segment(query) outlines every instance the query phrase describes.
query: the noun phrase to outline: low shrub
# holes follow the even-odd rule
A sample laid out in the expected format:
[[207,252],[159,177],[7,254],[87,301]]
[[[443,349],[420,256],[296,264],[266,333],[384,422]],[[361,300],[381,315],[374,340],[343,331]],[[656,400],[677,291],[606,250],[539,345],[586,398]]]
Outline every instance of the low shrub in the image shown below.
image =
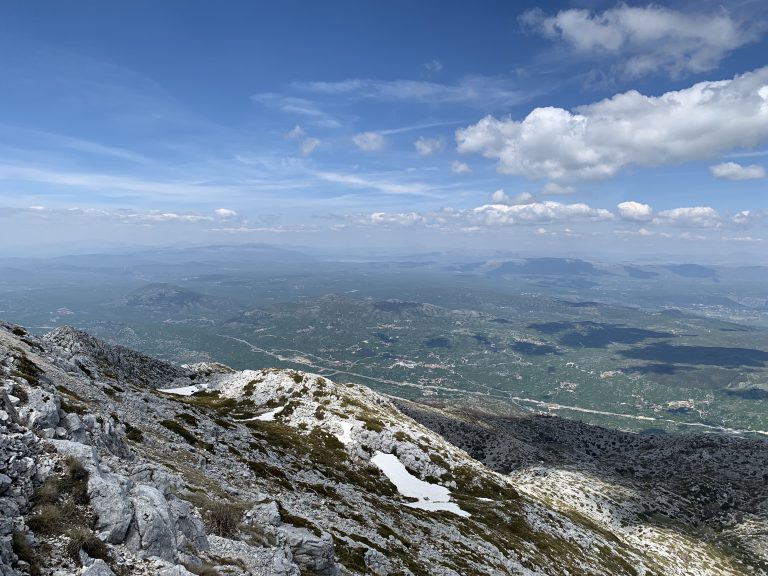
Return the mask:
[[230,538],[237,535],[244,510],[243,506],[222,501],[211,501],[205,515],[205,519],[209,529],[215,534],[219,536]]
[[39,559],[37,552],[31,546],[25,534],[18,532],[14,532],[12,536],[11,545],[13,551],[19,559],[30,565],[29,572],[31,576],[37,576],[40,574]]
[[111,556],[108,548],[105,543],[101,540],[92,532],[86,528],[78,527],[69,531],[67,534],[69,540],[66,547],[67,554],[76,561],[79,562],[79,552],[81,550],[93,558],[101,559],[108,562],[111,561]]

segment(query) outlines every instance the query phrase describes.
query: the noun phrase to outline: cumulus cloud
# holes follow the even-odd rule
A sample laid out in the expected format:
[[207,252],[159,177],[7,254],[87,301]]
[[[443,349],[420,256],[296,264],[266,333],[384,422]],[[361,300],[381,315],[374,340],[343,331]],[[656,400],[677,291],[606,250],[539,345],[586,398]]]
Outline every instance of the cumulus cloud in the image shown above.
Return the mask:
[[454,160],[451,165],[451,171],[456,174],[471,174],[471,169],[467,163],[456,160]]
[[519,224],[535,224],[551,222],[581,220],[603,221],[614,219],[613,214],[609,210],[593,208],[583,203],[567,204],[551,201],[515,205],[495,204],[486,205],[475,208],[472,212],[473,219],[479,223],[488,226],[499,226]]
[[765,178],[766,172],[762,166],[756,165],[749,165],[745,166],[734,162],[725,162],[710,167],[710,172],[717,178],[731,180],[748,180]]
[[625,220],[640,222],[646,222],[652,220],[653,216],[653,210],[650,205],[628,200],[617,205],[617,210],[620,217]]
[[387,225],[406,226],[418,224],[423,224],[427,221],[425,217],[415,212],[399,213],[394,213],[376,212],[356,218],[356,222],[361,224],[382,225]]
[[217,208],[214,212],[219,218],[224,219],[231,219],[237,217],[237,212],[233,210],[225,208]]
[[377,151],[383,149],[386,143],[384,136],[376,132],[365,132],[356,134],[353,138],[353,141],[357,147],[364,151]]
[[420,136],[414,143],[415,151],[421,156],[427,156],[442,151],[445,146],[445,140],[442,138],[427,138]]
[[593,56],[597,55],[621,57],[622,70],[630,77],[665,72],[675,77],[683,73],[696,73],[714,69],[724,57],[737,48],[759,38],[760,29],[748,22],[737,20],[724,10],[708,14],[685,13],[655,5],[636,7],[620,4],[614,8],[597,13],[582,9],[563,10],[550,17],[539,9],[528,11],[521,16],[521,21],[550,39],[563,41],[577,53]]
[[541,193],[545,195],[566,195],[574,193],[577,189],[572,186],[568,186],[560,184],[553,182],[549,182],[542,187]]
[[683,207],[658,212],[653,222],[659,225],[667,225],[680,227],[701,228],[718,228],[722,226],[723,220],[720,214],[713,207]]
[[503,189],[498,189],[492,194],[491,199],[494,204],[501,204],[512,205],[529,203],[532,199],[533,195],[527,192],[523,192],[514,196],[507,195]]
[[628,165],[655,166],[712,158],[735,148],[753,148],[768,140],[768,66],[729,80],[696,83],[690,88],[669,92],[657,97],[643,95],[636,91],[630,91],[596,103],[577,108],[575,112],[553,107],[535,108],[521,122],[508,118],[498,119],[489,115],[475,124],[455,131],[459,152],[479,154],[497,161],[498,172],[535,179],[568,180],[609,178]]

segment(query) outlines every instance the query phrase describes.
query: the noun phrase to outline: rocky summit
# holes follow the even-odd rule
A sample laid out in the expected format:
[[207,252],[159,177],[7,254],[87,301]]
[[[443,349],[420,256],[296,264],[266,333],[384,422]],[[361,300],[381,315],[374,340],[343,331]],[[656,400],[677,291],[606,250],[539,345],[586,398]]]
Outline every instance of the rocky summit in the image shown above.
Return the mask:
[[556,418],[528,415],[502,417],[455,406],[425,405],[387,397],[357,385],[334,382],[320,375],[277,369],[235,371],[221,364],[170,365],[65,326],[38,338],[19,326],[0,324],[0,575],[70,575],[380,575],[743,575],[768,574],[768,445],[763,440],[721,436],[646,436],[603,429]]

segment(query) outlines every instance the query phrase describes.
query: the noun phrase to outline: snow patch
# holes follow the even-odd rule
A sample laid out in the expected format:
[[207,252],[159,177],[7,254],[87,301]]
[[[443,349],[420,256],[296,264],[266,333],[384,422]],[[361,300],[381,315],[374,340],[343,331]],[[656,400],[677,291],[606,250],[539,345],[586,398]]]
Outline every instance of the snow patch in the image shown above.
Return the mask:
[[278,413],[282,412],[285,407],[285,405],[260,415],[250,419],[250,420],[265,421],[274,421],[275,417]]
[[335,434],[338,439],[342,444],[347,445],[352,442],[352,437],[351,433],[355,423],[350,421],[335,421],[334,423],[342,429],[341,434]]
[[188,386],[175,388],[159,389],[159,392],[184,396],[190,396],[194,394],[207,388],[205,385],[192,385]]
[[408,503],[410,507],[433,511],[442,510],[448,511],[463,517],[470,517],[469,513],[461,509],[457,504],[450,502],[450,491],[442,486],[424,481],[412,475],[399,460],[395,455],[377,451],[371,460],[387,477],[396,487],[400,494],[407,497],[417,498],[418,502]]

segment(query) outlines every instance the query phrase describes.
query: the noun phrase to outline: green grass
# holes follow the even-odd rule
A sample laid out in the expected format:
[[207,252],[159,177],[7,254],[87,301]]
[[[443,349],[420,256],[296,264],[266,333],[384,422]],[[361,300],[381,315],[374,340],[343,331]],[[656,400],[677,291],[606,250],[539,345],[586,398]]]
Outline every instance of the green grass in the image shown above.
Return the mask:
[[176,421],[168,419],[165,419],[159,422],[164,427],[180,436],[188,443],[194,446],[198,444],[198,439],[180,423]]

